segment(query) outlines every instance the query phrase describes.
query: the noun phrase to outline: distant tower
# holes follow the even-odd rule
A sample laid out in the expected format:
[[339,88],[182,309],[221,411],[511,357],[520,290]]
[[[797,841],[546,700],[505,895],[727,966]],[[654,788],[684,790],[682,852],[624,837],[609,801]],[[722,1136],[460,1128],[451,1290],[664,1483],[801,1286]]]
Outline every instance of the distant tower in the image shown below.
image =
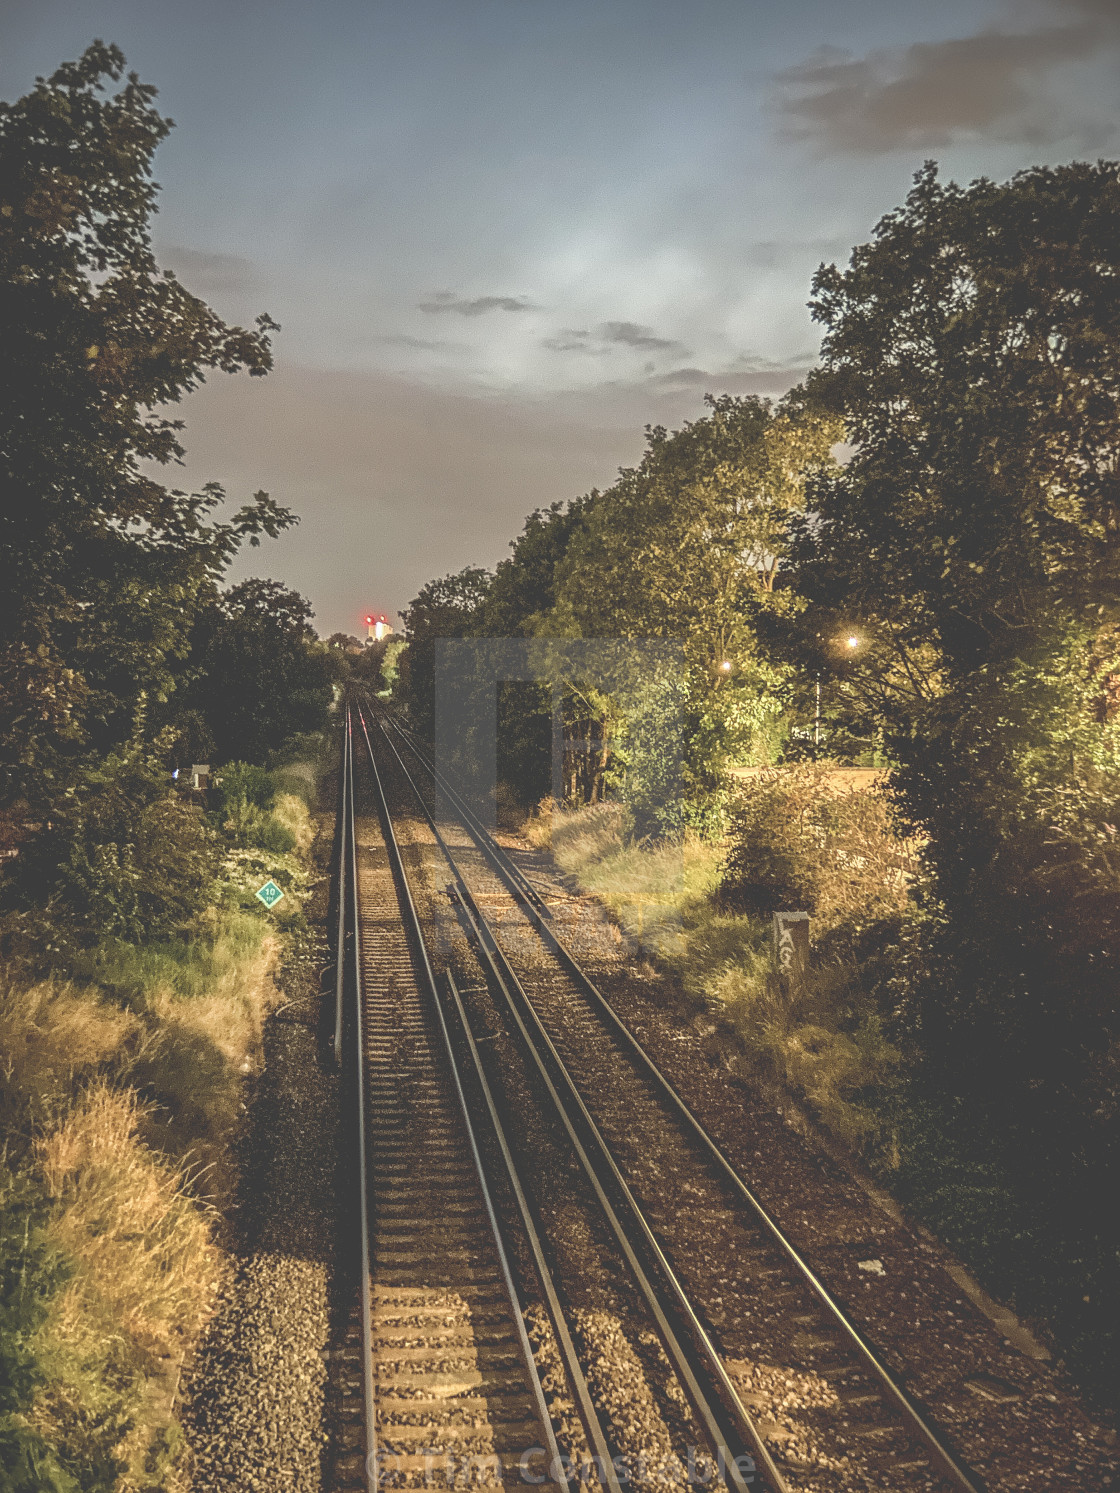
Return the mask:
[[380,641],[390,635],[395,630],[384,615],[376,616],[367,613],[365,620],[367,627],[367,646],[371,643]]

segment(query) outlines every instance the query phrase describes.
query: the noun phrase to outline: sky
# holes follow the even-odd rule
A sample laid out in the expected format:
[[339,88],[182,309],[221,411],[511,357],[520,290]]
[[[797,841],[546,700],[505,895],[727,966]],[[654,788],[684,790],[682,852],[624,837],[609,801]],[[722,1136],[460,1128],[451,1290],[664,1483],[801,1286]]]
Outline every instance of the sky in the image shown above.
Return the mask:
[[820,337],[806,306],[815,267],[846,258],[905,193],[926,158],[957,181],[1006,177],[1032,164],[1120,156],[1120,0],[689,0],[318,0],[0,0],[0,98],[13,99],[97,38],[118,44],[177,126],[155,158],[162,198],[153,233],[158,259],[227,319],[245,324],[263,310],[279,322],[273,372],[263,380],[217,375],[183,403],[188,460],[169,480],[189,489],[219,480],[238,504],[260,487],[300,515],[300,526],[237,562],[234,575],[269,573],[310,597],[320,632],[359,631],[367,609],[395,616],[426,580],[469,565],[495,566],[531,510],[603,486],[641,457],[646,424],[678,425],[703,414],[705,392],[782,394],[814,364]]

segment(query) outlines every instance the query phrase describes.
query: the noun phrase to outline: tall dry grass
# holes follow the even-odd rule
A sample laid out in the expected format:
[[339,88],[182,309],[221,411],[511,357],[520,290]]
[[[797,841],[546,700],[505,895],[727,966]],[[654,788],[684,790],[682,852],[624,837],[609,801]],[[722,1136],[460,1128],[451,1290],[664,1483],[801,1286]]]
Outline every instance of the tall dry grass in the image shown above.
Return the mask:
[[[271,810],[272,816],[292,835],[296,855],[305,856],[310,848],[314,836],[314,832],[308,807],[303,798],[293,793],[279,793]],[[296,770],[292,768],[287,771],[294,774]]]
[[138,1493],[185,1493],[187,1486],[173,1404],[179,1362],[209,1310],[220,1257],[213,1240],[211,1198],[228,1202],[237,1181],[230,1141],[242,1114],[247,1075],[260,1065],[264,1017],[274,1001],[278,937],[271,920],[227,908],[201,921],[193,937],[144,946],[105,941],[89,958],[79,981],[43,980],[28,986],[12,976],[0,989],[0,1144],[46,1196],[49,1242],[68,1273],[31,1345],[38,1385],[27,1419],[86,1485]]
[[[116,1463],[121,1491],[147,1485],[144,1467],[168,1447],[173,1385],[171,1370],[210,1312],[222,1267],[209,1216],[185,1190],[183,1172],[144,1144],[139,1135],[143,1112],[135,1094],[99,1081],[92,1083],[67,1116],[35,1142],[35,1163],[54,1206],[48,1229],[53,1243],[69,1260],[70,1278],[54,1298],[37,1336],[36,1354],[47,1381],[29,1416],[36,1429],[73,1465],[90,1468]],[[164,1487],[184,1486],[170,1471]]]
[[141,1029],[140,1019],[134,1013],[67,982],[45,979],[26,987],[10,980],[0,990],[0,1127],[10,1143],[26,1144],[37,1129],[55,1119],[70,1101],[78,1082],[89,1075],[118,1064]]
[[210,933],[186,949],[124,947],[106,952],[100,977],[127,991],[145,1016],[144,1033],[135,1045],[124,1074],[149,1102],[142,1121],[142,1134],[153,1145],[189,1163],[197,1191],[222,1207],[230,1200],[237,1178],[228,1143],[241,1118],[246,1079],[262,1066],[264,1021],[279,997],[274,979],[280,943],[270,924],[248,913],[230,912],[217,919]]
[[624,806],[610,802],[556,814],[547,800],[526,827],[530,839],[540,847],[549,849],[560,868],[609,908],[623,930],[649,953],[670,960],[682,957],[689,910],[711,893],[718,881],[720,862],[718,849],[692,835],[653,844],[630,840]]

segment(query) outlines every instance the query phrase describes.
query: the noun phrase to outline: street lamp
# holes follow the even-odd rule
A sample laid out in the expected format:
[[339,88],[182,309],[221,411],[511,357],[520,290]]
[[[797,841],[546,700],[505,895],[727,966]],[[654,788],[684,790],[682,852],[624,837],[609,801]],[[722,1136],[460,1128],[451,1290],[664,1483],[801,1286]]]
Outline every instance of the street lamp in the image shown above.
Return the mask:
[[[821,692],[820,673],[818,668],[815,684],[815,708],[814,745],[819,747],[821,730]],[[860,646],[861,639],[855,634],[848,634],[843,641],[845,646],[851,653]]]

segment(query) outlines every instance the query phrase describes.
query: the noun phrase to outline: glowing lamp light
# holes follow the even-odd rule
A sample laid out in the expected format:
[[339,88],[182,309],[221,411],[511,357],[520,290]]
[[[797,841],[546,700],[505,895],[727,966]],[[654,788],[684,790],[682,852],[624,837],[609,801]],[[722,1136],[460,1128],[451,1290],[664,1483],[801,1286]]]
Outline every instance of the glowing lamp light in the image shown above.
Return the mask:
[[731,671],[732,667],[731,661],[727,660],[723,660],[719,666],[721,672],[727,673]]
[[860,639],[855,635],[849,635],[846,640],[846,646],[850,649],[854,649],[859,646]]

